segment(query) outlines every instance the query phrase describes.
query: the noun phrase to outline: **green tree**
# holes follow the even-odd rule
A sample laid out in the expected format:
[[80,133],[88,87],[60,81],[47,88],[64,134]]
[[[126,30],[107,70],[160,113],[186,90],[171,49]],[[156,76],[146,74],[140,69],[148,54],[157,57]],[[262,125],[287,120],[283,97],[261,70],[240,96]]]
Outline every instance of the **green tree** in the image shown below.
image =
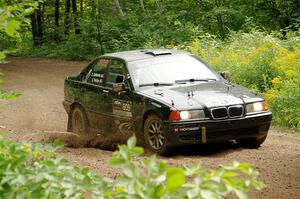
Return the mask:
[[5,58],[5,54],[9,52],[10,48],[9,48],[12,40],[15,41],[20,41],[20,35],[19,31],[21,26],[23,22],[27,22],[28,24],[29,20],[25,17],[28,15],[34,10],[36,6],[36,2],[33,0],[13,1],[15,0],[0,0],[0,40],[1,44],[0,49],[0,63],[1,61],[2,63]]
[[[20,36],[19,32],[18,32],[22,23],[23,22],[29,21],[24,17],[29,14],[33,11],[36,4],[33,0],[28,0],[17,2],[16,2],[12,0],[0,0],[0,44],[1,42],[0,51],[0,64],[3,63],[7,53],[11,50],[9,47],[11,40],[15,41],[20,41]],[[3,99],[10,99],[15,97],[19,94],[11,93],[5,93],[0,90],[0,100]],[[1,79],[2,75],[0,72],[0,85],[1,87],[2,77]]]

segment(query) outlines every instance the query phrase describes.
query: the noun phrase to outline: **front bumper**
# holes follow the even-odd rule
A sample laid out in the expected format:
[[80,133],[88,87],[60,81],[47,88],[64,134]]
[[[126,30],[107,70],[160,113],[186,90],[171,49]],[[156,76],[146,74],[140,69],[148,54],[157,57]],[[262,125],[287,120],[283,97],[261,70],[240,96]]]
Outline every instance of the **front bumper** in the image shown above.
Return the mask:
[[177,146],[182,145],[203,143],[222,142],[230,140],[241,139],[245,138],[258,137],[262,137],[267,134],[269,129],[272,118],[272,112],[266,112],[264,113],[246,116],[240,118],[219,120],[205,120],[183,121],[174,122],[166,121],[164,124],[166,136],[169,145]]

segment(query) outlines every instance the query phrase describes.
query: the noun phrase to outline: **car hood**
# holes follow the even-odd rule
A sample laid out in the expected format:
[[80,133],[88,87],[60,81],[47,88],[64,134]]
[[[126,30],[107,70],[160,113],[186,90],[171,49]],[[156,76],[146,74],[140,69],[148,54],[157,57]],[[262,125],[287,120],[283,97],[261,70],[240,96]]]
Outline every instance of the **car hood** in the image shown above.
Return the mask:
[[175,108],[179,110],[200,109],[207,108],[223,106],[227,106],[248,103],[256,101],[262,101],[263,99],[258,97],[245,88],[237,85],[231,84],[221,81],[215,81],[211,82],[191,83],[173,86],[147,87],[143,88],[138,92],[145,96],[156,101]]

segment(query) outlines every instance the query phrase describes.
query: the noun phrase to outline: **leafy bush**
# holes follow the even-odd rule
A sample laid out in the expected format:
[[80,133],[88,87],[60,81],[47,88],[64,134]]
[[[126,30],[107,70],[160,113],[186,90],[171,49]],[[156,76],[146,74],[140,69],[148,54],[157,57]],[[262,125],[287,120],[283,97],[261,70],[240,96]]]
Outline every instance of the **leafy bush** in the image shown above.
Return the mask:
[[279,72],[277,76],[272,79],[272,85],[271,89],[267,91],[265,97],[270,103],[272,109],[274,113],[276,123],[296,129],[300,130],[300,111],[299,113],[300,105],[300,63],[300,46],[299,44],[300,38],[298,38],[298,42],[294,44],[292,43],[289,48],[281,47],[279,48],[278,53],[273,62],[272,61],[273,67],[277,68]]
[[48,145],[35,144],[27,143],[19,144],[2,138],[0,142],[0,198],[87,198],[138,198],[223,198],[231,192],[235,193],[240,198],[247,198],[248,191],[252,187],[259,189],[264,187],[263,183],[256,179],[258,172],[253,169],[249,164],[243,164],[236,162],[222,165],[216,170],[207,170],[198,165],[181,168],[168,166],[166,162],[157,160],[154,155],[141,161],[136,161],[135,156],[143,154],[143,149],[136,146],[136,139],[132,138],[128,140],[127,145],[121,145],[110,160],[110,164],[120,167],[124,173],[115,180],[105,178],[101,178],[91,172],[86,168],[82,169],[72,166],[65,160],[59,157],[55,157],[54,152],[59,146],[58,142]]
[[[222,198],[232,192],[236,194],[240,198],[246,198],[250,187],[260,189],[264,187],[263,183],[256,179],[258,172],[253,169],[249,164],[243,164],[236,162],[228,164],[220,165],[217,170],[206,170],[199,165],[195,165],[188,167],[181,168],[168,166],[165,161],[158,161],[155,156],[145,159],[140,162],[134,161],[134,156],[142,154],[142,148],[135,146],[136,141],[134,137],[128,140],[127,146],[123,145],[119,146],[119,150],[115,152],[110,164],[119,166],[124,173],[116,179],[115,186],[119,191],[118,195],[131,198]],[[245,180],[240,176],[246,176]]]
[[103,188],[97,189],[102,186],[103,182],[100,178],[86,169],[81,169],[77,167],[70,166],[67,161],[61,158],[56,158],[53,153],[57,147],[57,143],[43,147],[41,144],[32,144],[28,143],[20,144],[7,140],[1,139],[0,144],[0,197],[3,198],[84,198],[85,194],[88,194],[88,190],[97,190],[97,195]]
[[[22,44],[18,46],[19,50],[15,53],[16,55],[29,56],[43,57],[54,58],[63,58],[75,60],[90,60],[101,55],[101,48],[99,44],[94,40],[87,40],[81,37],[76,38],[75,36],[74,38],[70,38],[62,44],[49,44],[38,47],[33,47],[30,45],[26,44]],[[28,39],[24,38],[23,40],[25,40],[29,43]]]
[[276,46],[278,45],[279,39],[270,36],[265,33],[255,31],[251,33],[232,32],[229,38],[225,41],[217,40],[211,37],[206,37],[200,40],[197,40],[188,48],[194,53],[198,55],[218,70],[227,70],[231,72],[231,77],[234,82],[241,84],[257,92],[262,93],[266,91],[271,85],[271,81],[278,73],[276,68],[272,67],[272,61],[276,55]]
[[300,117],[299,112],[300,106],[299,102],[300,72],[300,44],[299,46],[300,36],[295,33],[288,33],[285,40],[280,39],[276,33],[270,34],[253,30],[251,33],[232,32],[228,40],[222,41],[210,35],[206,35],[193,42],[188,48],[192,52],[196,54],[210,64],[217,70],[222,71],[226,70],[230,71],[232,81],[249,88],[261,96],[265,96],[266,100],[270,103],[270,107],[274,114],[274,118],[275,124],[277,124],[300,130]]
[[1,42],[0,51],[0,63],[2,63],[5,58],[7,53],[12,51],[11,46],[15,46],[16,42],[20,42],[20,35],[19,30],[22,24],[22,22],[27,22],[28,25],[29,21],[30,20],[25,17],[25,16],[29,15],[36,8],[37,4],[37,2],[33,0],[25,0],[17,3],[14,1],[9,0],[5,1],[0,1],[1,5],[0,14],[0,44]]

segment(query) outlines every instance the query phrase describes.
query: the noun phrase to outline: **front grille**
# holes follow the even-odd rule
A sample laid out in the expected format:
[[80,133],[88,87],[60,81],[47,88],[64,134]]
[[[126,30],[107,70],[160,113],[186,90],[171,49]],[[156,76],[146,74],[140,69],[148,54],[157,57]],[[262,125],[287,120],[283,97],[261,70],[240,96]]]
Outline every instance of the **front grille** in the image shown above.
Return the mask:
[[243,114],[243,106],[239,105],[237,106],[232,106],[228,108],[229,116],[229,117],[233,118],[231,117],[241,117]]
[[231,118],[242,117],[244,113],[244,109],[242,105],[234,105],[236,106],[223,107],[211,108],[210,110],[212,118],[213,119],[222,119]]
[[211,109],[211,112],[213,119],[224,119],[228,117],[228,112],[226,107],[222,107],[220,108],[215,108]]

